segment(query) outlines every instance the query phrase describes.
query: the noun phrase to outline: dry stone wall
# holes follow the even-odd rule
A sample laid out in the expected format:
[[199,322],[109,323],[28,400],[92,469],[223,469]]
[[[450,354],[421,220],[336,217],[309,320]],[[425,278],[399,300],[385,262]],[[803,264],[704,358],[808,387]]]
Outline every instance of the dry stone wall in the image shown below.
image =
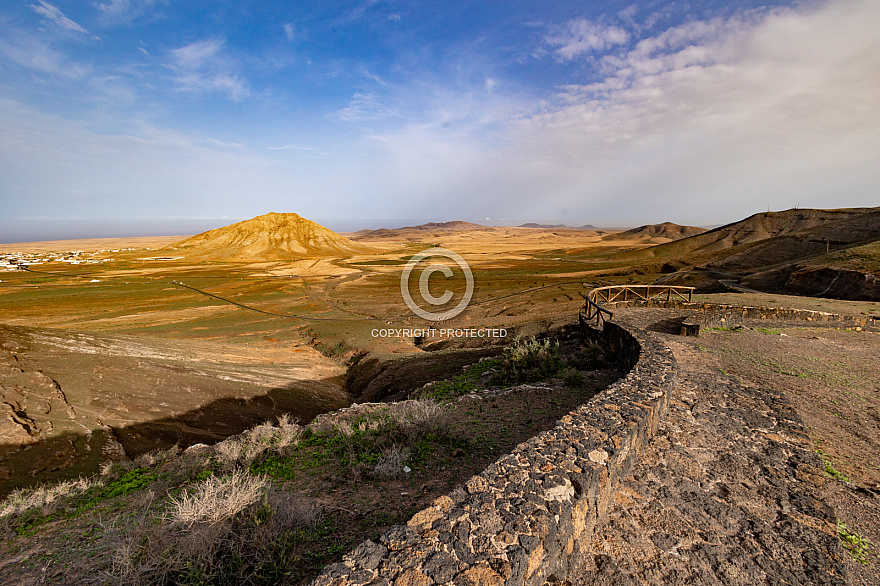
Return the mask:
[[[659,308],[691,310],[694,314],[685,321],[701,328],[724,327],[732,327],[740,325],[745,321],[781,320],[786,321],[801,321],[836,325],[845,328],[880,328],[880,318],[869,315],[845,315],[813,310],[743,306],[723,304],[678,302],[674,301],[643,300],[614,302],[603,305],[609,309],[638,306]],[[689,332],[696,336],[697,332]]]
[[584,333],[633,366],[628,374],[575,411],[562,418],[555,427],[522,444],[450,494],[438,498],[432,506],[416,513],[406,525],[393,527],[376,542],[365,541],[339,563],[327,567],[312,583],[319,586],[385,585],[390,586],[455,585],[506,586],[537,585],[566,579],[580,550],[588,545],[594,526],[606,515],[615,486],[626,476],[657,427],[675,383],[676,365],[671,351],[651,335],[619,322],[608,322],[601,332],[582,324]]

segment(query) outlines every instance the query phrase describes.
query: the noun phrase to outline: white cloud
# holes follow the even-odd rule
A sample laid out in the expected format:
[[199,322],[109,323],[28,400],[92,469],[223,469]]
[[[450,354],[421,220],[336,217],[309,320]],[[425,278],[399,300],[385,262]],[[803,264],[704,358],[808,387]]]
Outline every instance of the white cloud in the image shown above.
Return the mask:
[[204,40],[195,42],[171,51],[177,66],[186,69],[195,69],[203,66],[206,62],[217,54],[223,45],[223,41],[217,40]]
[[582,55],[602,51],[614,46],[626,44],[629,40],[630,34],[618,26],[605,26],[582,18],[571,20],[563,26],[557,28],[545,38],[545,42],[548,46],[553,47],[558,58],[564,61],[571,60]]
[[246,80],[234,71],[236,66],[233,60],[225,57],[220,53],[225,41],[214,39],[208,39],[194,42],[171,51],[172,62],[171,67],[175,72],[175,81],[181,91],[199,93],[223,93],[232,101],[241,101],[251,95]]
[[88,35],[90,33],[86,29],[63,14],[61,10],[55,6],[43,0],[40,0],[38,4],[31,5],[31,9],[35,12],[45,17],[47,21],[58,27],[68,31],[75,32]]
[[312,147],[302,146],[291,144],[278,147],[267,147],[268,150],[293,150],[312,151],[317,150]]
[[237,76],[224,73],[211,74],[191,73],[176,76],[175,80],[180,90],[185,92],[204,93],[221,93],[226,95],[230,100],[238,102],[250,96],[251,93],[245,81]]
[[369,9],[381,1],[382,0],[366,0],[358,6],[348,12],[344,19],[349,22],[355,21],[363,17]]
[[[876,205],[880,178],[880,38],[880,4],[872,0],[843,0],[809,8],[791,9],[683,24],[641,41],[628,50],[596,60],[600,82],[563,87],[555,99],[537,103],[499,128],[498,121],[474,122],[470,128],[454,135],[437,127],[410,127],[382,136],[389,162],[383,174],[385,191],[407,193],[413,202],[429,204],[443,215],[491,215],[501,208],[518,217],[554,215],[580,222],[598,218],[619,222],[673,220],[694,223],[716,223],[741,217],[762,209],[804,206]],[[584,43],[565,55],[574,55],[583,47],[597,47],[625,37],[597,34],[595,40],[576,35]],[[488,104],[486,95],[472,94],[472,98]]]
[[356,92],[347,107],[341,109],[333,113],[331,116],[346,122],[363,122],[372,121],[389,117],[397,114],[397,110],[393,107],[389,106],[375,94],[366,92]]
[[128,24],[146,14],[154,5],[167,2],[167,0],[111,0],[108,2],[96,2],[93,4],[98,10],[103,23],[109,25],[117,25]]
[[0,53],[18,65],[41,72],[52,74],[59,77],[78,80],[86,77],[92,68],[73,61],[43,40],[25,32],[9,28],[6,32],[5,38],[0,38]]
[[86,124],[43,114],[23,104],[0,99],[0,125],[5,129],[0,139],[0,176],[4,177],[4,191],[18,195],[6,203],[7,219],[52,211],[53,215],[121,217],[184,215],[201,216],[209,203],[217,213],[237,214],[247,206],[240,202],[258,202],[263,193],[281,194],[297,183],[295,174],[280,179],[271,159],[256,156],[243,146],[207,137],[200,137],[140,122],[123,131],[105,132],[94,130]]

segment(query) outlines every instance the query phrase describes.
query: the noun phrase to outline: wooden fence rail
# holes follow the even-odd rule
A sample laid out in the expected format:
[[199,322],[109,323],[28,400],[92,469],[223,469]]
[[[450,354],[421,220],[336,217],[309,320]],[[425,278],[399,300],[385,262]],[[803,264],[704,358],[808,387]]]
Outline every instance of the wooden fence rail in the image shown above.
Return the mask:
[[585,319],[590,320],[596,319],[597,328],[605,322],[613,318],[613,313],[598,303],[600,302],[609,303],[621,301],[646,301],[654,299],[659,299],[667,301],[679,300],[691,302],[694,287],[657,285],[614,285],[592,289],[585,297]]

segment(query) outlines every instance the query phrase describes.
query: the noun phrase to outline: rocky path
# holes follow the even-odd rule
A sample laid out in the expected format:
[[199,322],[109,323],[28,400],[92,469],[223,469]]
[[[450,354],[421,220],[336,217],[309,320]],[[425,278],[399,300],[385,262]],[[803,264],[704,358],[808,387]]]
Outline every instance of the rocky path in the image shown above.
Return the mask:
[[[679,384],[671,399],[666,417],[628,481],[621,484],[605,524],[597,529],[592,546],[570,583],[588,585],[671,584],[880,584],[877,556],[864,565],[854,561],[838,537],[835,485],[840,482],[827,476],[801,418],[783,392],[763,383],[727,373],[716,354],[704,351],[700,339],[659,334],[674,351],[680,367]],[[660,329],[671,316],[652,310],[624,310],[618,317],[645,329]],[[860,510],[870,517],[878,501],[868,492]]]

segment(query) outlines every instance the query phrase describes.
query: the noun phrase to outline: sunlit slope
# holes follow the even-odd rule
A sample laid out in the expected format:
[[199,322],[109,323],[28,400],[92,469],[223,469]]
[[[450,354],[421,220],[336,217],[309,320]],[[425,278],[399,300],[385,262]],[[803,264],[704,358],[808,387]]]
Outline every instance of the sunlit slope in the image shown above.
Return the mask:
[[219,260],[287,260],[316,257],[336,257],[375,252],[372,248],[352,241],[317,223],[293,213],[269,213],[258,217],[196,235],[179,242],[170,247],[188,256]]

